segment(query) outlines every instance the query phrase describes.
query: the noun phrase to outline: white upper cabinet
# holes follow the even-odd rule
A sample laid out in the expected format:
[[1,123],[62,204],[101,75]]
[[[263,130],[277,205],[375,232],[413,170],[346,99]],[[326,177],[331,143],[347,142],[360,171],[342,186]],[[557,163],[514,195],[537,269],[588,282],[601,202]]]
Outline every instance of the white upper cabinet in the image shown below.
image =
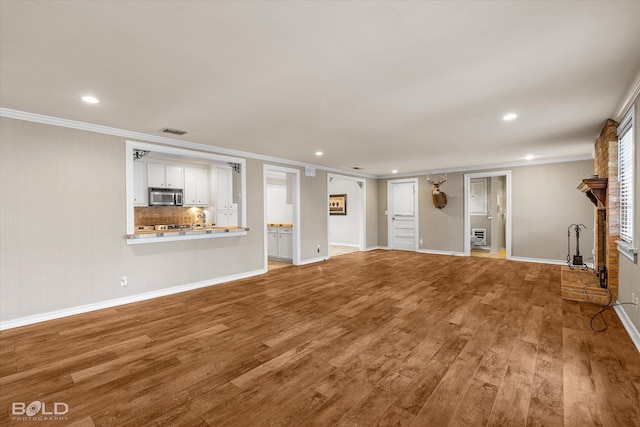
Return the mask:
[[209,206],[209,172],[207,168],[185,166],[184,171],[184,204],[187,206]]
[[184,187],[183,180],[183,166],[178,165],[155,163],[147,163],[147,177],[148,187],[159,188],[173,188],[180,189]]
[[133,163],[134,202],[134,206],[148,206],[147,172],[146,163],[139,161]]
[[238,223],[238,217],[237,204],[233,204],[233,179],[232,175],[233,171],[229,168],[215,168],[213,173],[215,178],[215,191],[214,195],[215,199],[216,219],[216,225],[221,226],[236,226]]
[[216,199],[215,204],[216,210],[226,210],[230,209],[232,201],[232,182],[231,169],[223,168],[215,168],[216,178]]

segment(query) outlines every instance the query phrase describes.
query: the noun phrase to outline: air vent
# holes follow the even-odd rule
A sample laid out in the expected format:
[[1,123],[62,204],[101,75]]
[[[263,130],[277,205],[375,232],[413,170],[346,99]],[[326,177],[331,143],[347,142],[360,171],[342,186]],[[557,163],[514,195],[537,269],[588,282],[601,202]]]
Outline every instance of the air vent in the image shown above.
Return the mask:
[[184,135],[188,132],[182,130],[170,128],[164,128],[160,130],[160,131],[164,133],[167,133],[175,135]]

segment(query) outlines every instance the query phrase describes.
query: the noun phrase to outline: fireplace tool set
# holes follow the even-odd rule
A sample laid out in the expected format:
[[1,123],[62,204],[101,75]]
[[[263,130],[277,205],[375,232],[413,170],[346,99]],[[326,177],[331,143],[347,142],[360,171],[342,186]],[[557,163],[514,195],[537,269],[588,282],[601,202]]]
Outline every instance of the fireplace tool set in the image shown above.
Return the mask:
[[[571,224],[568,228],[568,241],[567,264],[571,270],[575,267],[580,267],[584,270],[588,270],[588,266],[583,262],[583,258],[580,254],[579,243],[580,234],[581,230],[588,228],[582,224]],[[570,251],[571,253],[570,247],[571,233],[572,227],[576,237],[576,253],[573,257],[571,260]]]

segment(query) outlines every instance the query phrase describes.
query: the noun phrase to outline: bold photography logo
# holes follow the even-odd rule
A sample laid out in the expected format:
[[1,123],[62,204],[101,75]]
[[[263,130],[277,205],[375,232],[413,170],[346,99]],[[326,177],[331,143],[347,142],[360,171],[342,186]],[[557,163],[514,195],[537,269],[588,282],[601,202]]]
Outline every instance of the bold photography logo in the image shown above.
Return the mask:
[[64,420],[68,418],[63,416],[69,412],[69,404],[62,402],[45,403],[45,402],[36,400],[27,405],[25,402],[12,402],[12,412],[13,420],[28,420],[32,419],[45,420]]

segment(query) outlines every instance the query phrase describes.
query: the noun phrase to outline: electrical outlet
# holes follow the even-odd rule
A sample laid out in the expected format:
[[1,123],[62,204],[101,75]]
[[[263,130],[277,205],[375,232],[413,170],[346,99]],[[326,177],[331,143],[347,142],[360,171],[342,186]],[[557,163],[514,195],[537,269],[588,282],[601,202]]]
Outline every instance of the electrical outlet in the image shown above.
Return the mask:
[[638,297],[636,295],[635,300],[635,307],[637,312],[640,312],[640,302]]
[[419,239],[419,244],[422,245],[423,243],[423,239]]
[[120,285],[122,286],[126,286],[128,285],[128,281],[127,276],[124,276],[120,277]]
[[321,247],[320,245],[317,245],[317,253],[320,253]]

